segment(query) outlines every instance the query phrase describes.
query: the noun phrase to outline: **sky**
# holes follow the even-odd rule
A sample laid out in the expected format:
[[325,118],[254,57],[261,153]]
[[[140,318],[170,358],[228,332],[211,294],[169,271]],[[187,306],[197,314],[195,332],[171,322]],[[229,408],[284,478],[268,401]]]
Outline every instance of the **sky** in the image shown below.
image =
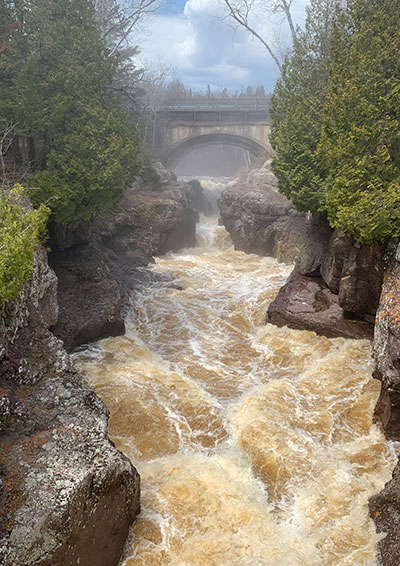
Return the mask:
[[[239,91],[250,85],[254,87],[264,85],[266,92],[272,92],[278,73],[277,67],[262,45],[245,30],[235,27],[226,19],[222,0],[167,0],[160,10],[146,21],[144,28],[136,39],[141,51],[140,59],[146,68],[150,67],[156,73],[159,68],[166,67],[170,70],[172,78],[179,78],[188,88],[205,91],[208,85],[214,90],[226,88],[230,91]],[[273,44],[277,38],[280,44],[287,44],[289,35],[285,25],[275,18],[275,22],[269,22],[265,16],[259,15],[256,19],[257,30]],[[293,0],[294,20],[301,26],[304,22],[304,6],[307,0]]]

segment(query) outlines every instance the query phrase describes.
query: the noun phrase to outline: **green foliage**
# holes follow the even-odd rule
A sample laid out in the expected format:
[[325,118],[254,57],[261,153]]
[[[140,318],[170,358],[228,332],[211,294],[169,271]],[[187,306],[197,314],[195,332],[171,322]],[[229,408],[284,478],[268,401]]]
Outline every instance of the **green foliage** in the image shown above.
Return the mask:
[[400,33],[399,21],[400,0],[349,0],[347,10],[343,12],[338,22],[333,39],[331,79],[325,114],[323,134],[319,153],[329,170],[329,177],[327,181],[327,201],[328,217],[331,225],[353,235],[357,240],[365,242],[383,241],[390,237],[400,235]]
[[276,152],[272,168],[278,180],[279,190],[292,201],[300,211],[325,212],[325,179],[327,171],[316,152],[320,138],[329,75],[328,70],[330,37],[337,0],[312,0],[307,11],[306,29],[303,33],[299,33],[292,54],[283,65],[281,77],[277,83],[272,99],[271,118],[271,142]]
[[45,230],[49,209],[42,204],[37,210],[24,211],[20,203],[23,199],[23,189],[21,185],[17,185],[10,191],[3,191],[0,196],[0,302],[7,302],[17,297],[24,282],[29,279],[33,266],[35,245],[39,242]]
[[113,202],[118,196],[122,195],[123,190],[132,180],[138,168],[137,139],[123,119],[124,113],[120,108],[110,112],[98,106],[84,109],[79,119],[71,117],[64,133],[54,144],[48,155],[45,169],[36,173],[32,182],[37,188],[32,196],[34,203],[48,202],[56,220],[61,223],[67,223],[76,220],[89,220],[95,210]]
[[0,0],[0,5],[7,6],[10,16],[22,22],[22,33],[15,33],[9,48],[0,57],[0,71],[11,78],[0,94],[0,103],[4,102],[4,114],[8,121],[18,124],[18,133],[41,141],[43,146],[42,157],[33,164],[36,170],[32,183],[37,189],[33,196],[34,203],[48,203],[57,222],[68,223],[77,220],[88,220],[96,210],[117,199],[127,185],[132,182],[139,166],[138,139],[129,114],[123,110],[114,95],[113,81],[119,69],[120,53],[111,54],[104,43],[99,27],[95,20],[93,5],[90,0]]
[[158,202],[154,201],[139,206],[136,211],[137,215],[147,221],[151,221],[154,217],[157,211],[157,203]]
[[400,32],[398,19],[400,0],[348,0],[344,8],[337,8],[341,3],[330,0],[313,0],[308,11],[306,31],[299,37],[292,54],[284,66],[273,96],[271,140],[276,152],[273,169],[278,179],[280,191],[290,198],[299,209],[327,213],[330,224],[363,242],[382,241],[400,234]]
[[146,154],[142,160],[142,163],[139,174],[142,179],[146,182],[157,184],[160,180],[160,176],[156,170],[153,166],[149,157]]

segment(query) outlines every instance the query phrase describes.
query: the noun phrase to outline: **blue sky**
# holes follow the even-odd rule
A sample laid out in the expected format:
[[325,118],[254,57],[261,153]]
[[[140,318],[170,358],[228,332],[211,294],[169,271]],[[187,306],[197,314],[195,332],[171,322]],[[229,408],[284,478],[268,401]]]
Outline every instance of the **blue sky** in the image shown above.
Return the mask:
[[[166,66],[171,69],[172,76],[179,79],[187,86],[197,90],[205,90],[208,84],[215,90],[226,87],[230,90],[238,91],[250,84],[254,87],[263,84],[267,92],[272,90],[278,74],[276,66],[262,45],[242,29],[234,28],[224,17],[224,10],[222,0],[169,0],[161,9],[147,21],[144,30],[137,39],[141,52],[141,59],[146,67],[151,67],[156,73],[159,66]],[[263,15],[257,18],[256,27],[270,42],[288,43],[288,33],[284,24],[277,20],[273,22]],[[307,0],[294,0],[293,5],[295,19],[301,26],[304,20],[304,5]]]

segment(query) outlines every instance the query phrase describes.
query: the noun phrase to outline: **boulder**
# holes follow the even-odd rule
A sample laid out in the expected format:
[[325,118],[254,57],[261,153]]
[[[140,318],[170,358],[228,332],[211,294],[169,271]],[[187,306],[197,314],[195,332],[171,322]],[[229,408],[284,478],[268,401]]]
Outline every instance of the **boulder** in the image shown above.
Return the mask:
[[269,306],[267,316],[267,322],[280,326],[288,326],[295,329],[306,329],[328,337],[334,337],[341,336],[351,338],[372,339],[373,333],[373,326],[364,321],[348,318],[343,310],[339,305],[338,296],[332,293],[326,286],[320,277],[308,277],[294,271],[286,283],[280,290],[276,298]]
[[306,226],[306,216],[297,211],[294,207],[284,196],[277,192],[276,188],[273,183],[266,184],[262,183],[253,185],[239,180],[238,183],[230,187],[223,192],[218,203],[222,222],[229,233],[236,249],[251,253],[276,257],[280,261],[290,263],[294,262],[304,242]]

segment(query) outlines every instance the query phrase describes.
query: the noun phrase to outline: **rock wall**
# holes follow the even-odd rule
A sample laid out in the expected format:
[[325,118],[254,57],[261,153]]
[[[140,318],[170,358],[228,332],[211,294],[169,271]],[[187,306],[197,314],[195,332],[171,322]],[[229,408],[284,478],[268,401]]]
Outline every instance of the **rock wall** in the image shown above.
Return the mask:
[[305,243],[299,255],[293,272],[288,281],[268,309],[268,321],[279,326],[287,325],[294,328],[305,328],[327,336],[340,336],[372,339],[376,309],[378,307],[384,271],[384,247],[378,244],[360,244],[353,239],[338,231],[330,228],[325,218],[314,216],[308,219],[307,236]]
[[382,381],[382,393],[376,411],[378,417],[388,436],[393,439],[400,440],[400,246],[394,251],[386,271],[383,284],[380,304],[377,313],[373,346],[373,355],[375,362],[375,377]]
[[239,179],[237,183],[223,192],[218,204],[222,222],[229,233],[236,249],[251,253],[276,257],[280,261],[290,263],[294,262],[304,242],[306,231],[306,216],[298,212],[290,202],[284,196],[277,192],[275,176],[269,171],[269,164],[266,164],[263,169],[252,172],[244,179]]
[[[377,420],[383,428],[387,437],[394,440],[400,441],[400,246],[396,248],[392,242],[393,248],[388,250],[390,258],[384,279],[380,304],[377,314],[373,347],[373,355],[375,362],[375,377],[381,380],[382,384],[381,394],[376,407],[375,414]],[[384,490],[370,500],[370,513],[376,524],[378,532],[388,533],[378,544],[379,558],[383,566],[398,566],[400,557],[400,461],[394,471],[392,480],[386,485]]]
[[130,528],[139,508],[139,477],[132,465],[113,445],[107,437],[107,410],[81,376],[76,372],[60,342],[48,329],[57,319],[57,278],[47,263],[47,254],[42,250],[37,250],[33,275],[18,299],[4,307],[0,321],[0,436],[1,440],[0,459],[1,476],[0,495],[0,563],[6,566],[66,566],[80,564],[95,566],[117,566]]
[[98,217],[90,225],[72,226],[67,230],[57,227],[52,229],[50,264],[55,271],[59,281],[58,299],[60,307],[60,315],[53,329],[54,333],[63,340],[68,351],[79,345],[113,335],[124,334],[124,318],[131,293],[137,286],[153,276],[142,268],[153,261],[153,256],[183,247],[195,246],[195,235],[199,209],[203,206],[202,189],[198,182],[179,183],[173,174],[159,166],[159,180],[155,183],[138,182],[125,191],[117,210]]

